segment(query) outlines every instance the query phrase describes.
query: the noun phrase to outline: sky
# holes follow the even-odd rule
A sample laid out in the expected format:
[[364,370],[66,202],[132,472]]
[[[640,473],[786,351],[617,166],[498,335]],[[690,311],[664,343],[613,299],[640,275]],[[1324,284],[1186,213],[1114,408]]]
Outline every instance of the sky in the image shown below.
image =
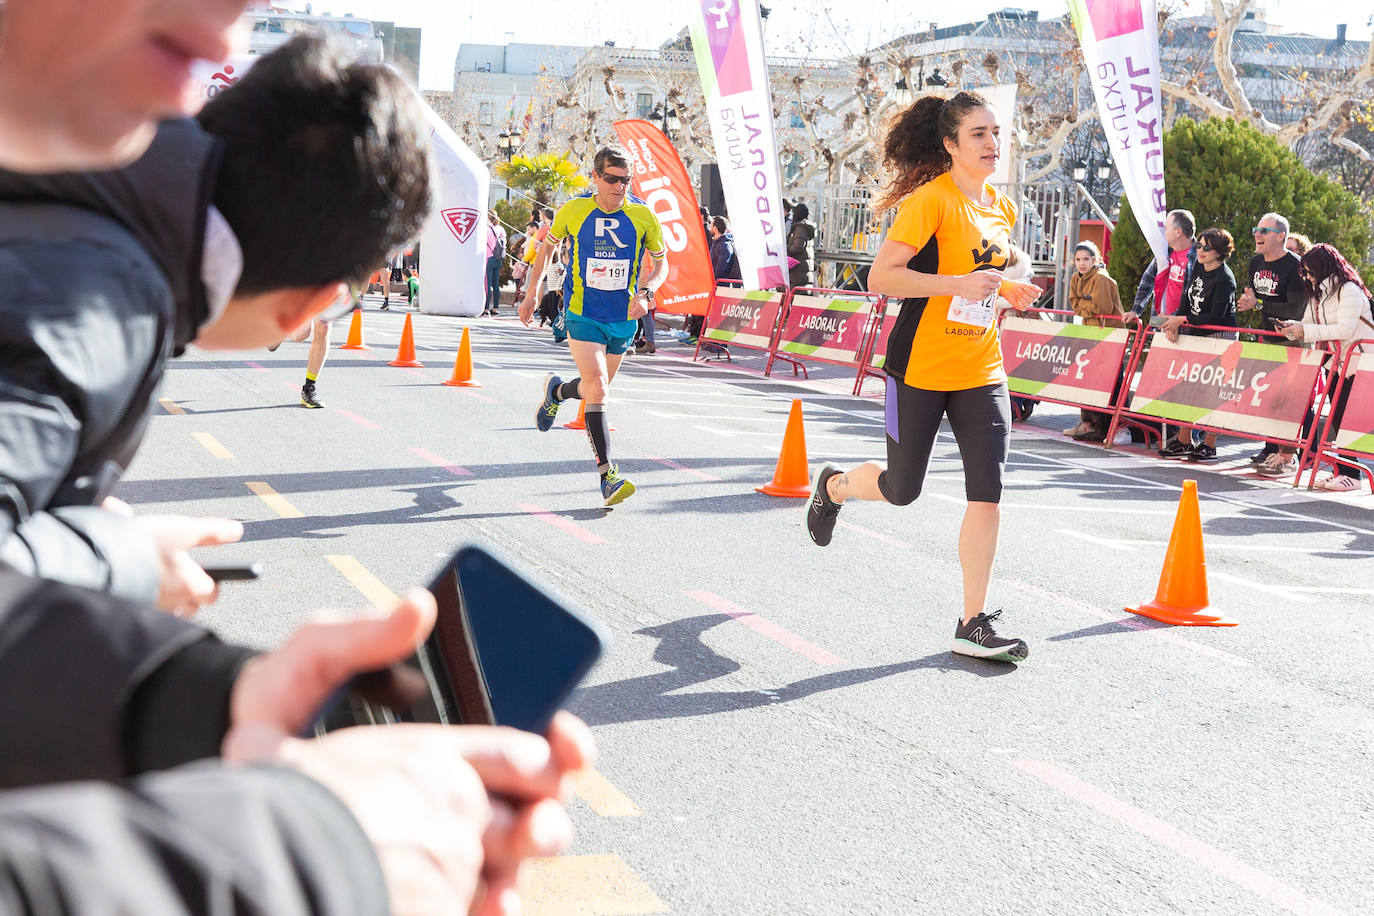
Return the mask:
[[[613,40],[621,47],[656,47],[686,25],[696,0],[664,0],[643,4],[630,0],[512,0],[312,0],[313,12],[354,15],[422,28],[421,84],[424,89],[451,89],[453,60],[461,43],[500,44],[507,42],[591,45]],[[934,22],[940,27],[984,18],[988,12],[1010,6],[1039,11],[1042,19],[1064,14],[1065,1],[1013,0],[998,3],[975,0],[958,4],[928,0],[865,0],[842,5],[828,0],[762,0],[771,11],[764,31],[769,54],[834,57],[851,55]],[[1265,10],[1267,20],[1286,30],[1334,38],[1337,23],[1347,23],[1350,40],[1368,40],[1373,6],[1366,0],[1269,0],[1253,5]],[[1162,6],[1173,5],[1181,15],[1198,15],[1211,9],[1208,0],[1159,0]],[[274,0],[279,8],[304,10],[305,0]],[[958,7],[958,14],[946,15],[943,10]]]

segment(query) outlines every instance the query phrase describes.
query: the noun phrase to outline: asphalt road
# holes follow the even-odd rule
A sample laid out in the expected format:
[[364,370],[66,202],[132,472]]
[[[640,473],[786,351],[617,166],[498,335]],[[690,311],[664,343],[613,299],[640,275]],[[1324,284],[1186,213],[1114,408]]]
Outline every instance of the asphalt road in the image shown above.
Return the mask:
[[[586,437],[560,427],[541,435],[532,423],[544,371],[572,374],[567,351],[511,319],[416,318],[421,370],[389,368],[403,319],[367,305],[368,354],[333,350],[318,387],[324,411],[296,406],[307,345],[286,344],[275,353],[193,354],[168,370],[165,406],[119,494],[141,510],[228,515],[246,522],[245,542],[213,551],[215,560],[260,559],[267,573],[259,583],[232,583],[200,619],[227,638],[270,647],[318,607],[362,608],[371,597],[426,582],[460,542],[492,545],[608,624],[616,644],[571,705],[595,730],[601,759],[571,804],[579,835],[569,855],[533,869],[530,912],[553,914],[1179,913],[1374,912],[1374,793],[1366,777],[1374,763],[1374,678],[1363,644],[1374,603],[1374,497],[1316,494],[1253,478],[1240,467],[1252,446],[1223,439],[1223,462],[1202,468],[1074,443],[1058,433],[1075,418],[1047,404],[1015,432],[991,608],[1003,608],[1002,630],[1030,642],[1030,657],[1020,667],[965,659],[947,651],[961,602],[954,543],[965,497],[954,441],[942,434],[923,496],[910,507],[848,503],[831,547],[816,549],[802,529],[803,502],[756,494],[773,473],[791,400],[802,399],[809,459],[847,464],[883,454],[881,401],[848,395],[852,375],[821,367],[810,382],[762,378],[760,358],[693,364],[689,350],[664,339],[657,356],[629,358],[612,391],[612,455],[641,491],[620,507],[604,511]],[[1233,628],[1165,628],[1122,611],[1154,596],[1184,477],[1199,480],[1211,603],[1240,624]],[[444,387],[463,325],[471,326],[479,390]]]

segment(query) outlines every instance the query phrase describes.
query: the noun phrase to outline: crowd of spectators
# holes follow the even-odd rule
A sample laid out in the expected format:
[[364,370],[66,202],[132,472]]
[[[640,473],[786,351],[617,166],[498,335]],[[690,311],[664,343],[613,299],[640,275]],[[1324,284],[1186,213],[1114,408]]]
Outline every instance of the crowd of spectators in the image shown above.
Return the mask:
[[[1216,226],[1197,232],[1195,216],[1185,209],[1168,212],[1164,221],[1167,256],[1163,270],[1152,259],[1137,285],[1131,310],[1122,319],[1131,328],[1146,323],[1173,342],[1183,335],[1238,339],[1238,313],[1259,312],[1258,327],[1265,342],[1300,347],[1314,345],[1333,351],[1324,384],[1335,385],[1337,361],[1361,339],[1374,337],[1369,294],[1359,275],[1337,249],[1290,231],[1289,221],[1279,213],[1265,213],[1251,230],[1256,250],[1238,281],[1227,262],[1237,247],[1229,230]],[[1101,265],[1096,246],[1084,242],[1075,252],[1075,272],[1070,280],[1069,300],[1072,310],[1085,323],[1099,326],[1116,325],[1120,312],[1116,287]],[[1165,426],[1158,453],[1161,458],[1204,462],[1217,460],[1216,433]],[[1268,441],[1250,460],[1258,475],[1277,478],[1297,473],[1296,449]],[[1333,472],[1318,481],[1320,487],[1338,492],[1359,489],[1359,469],[1349,462],[1336,462]],[[1064,432],[1080,440],[1103,441],[1106,415],[1084,410],[1080,424]],[[1331,406],[1332,428],[1338,430],[1352,387],[1345,384]],[[1310,411],[1302,432],[1305,439],[1316,419]]]

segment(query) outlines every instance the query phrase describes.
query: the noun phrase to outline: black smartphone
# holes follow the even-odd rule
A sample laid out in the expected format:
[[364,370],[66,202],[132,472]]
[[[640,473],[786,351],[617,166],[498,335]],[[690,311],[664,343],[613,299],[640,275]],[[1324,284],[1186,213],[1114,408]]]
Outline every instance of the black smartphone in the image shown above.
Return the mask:
[[[560,600],[483,547],[461,547],[429,586],[439,606],[435,629],[399,671],[374,672],[355,681],[340,702],[331,702],[321,721],[324,730],[354,724],[382,724],[399,721],[450,724],[500,724],[543,735],[554,714],[610,645],[604,626]],[[390,691],[390,700],[377,702],[377,693]]]
[[259,562],[254,561],[249,563],[232,564],[205,565],[201,567],[207,575],[216,582],[229,581],[249,581],[261,578],[262,568]]

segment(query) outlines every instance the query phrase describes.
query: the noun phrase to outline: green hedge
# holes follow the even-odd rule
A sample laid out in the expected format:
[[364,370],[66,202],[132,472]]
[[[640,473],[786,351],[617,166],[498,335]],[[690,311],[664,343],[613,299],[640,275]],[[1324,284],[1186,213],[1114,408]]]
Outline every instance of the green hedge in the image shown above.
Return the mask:
[[[1229,230],[1236,241],[1236,251],[1228,261],[1242,290],[1246,282],[1246,267],[1255,250],[1251,230],[1263,213],[1274,211],[1289,217],[1292,231],[1304,234],[1315,243],[1331,243],[1359,270],[1367,286],[1374,286],[1374,266],[1367,259],[1374,227],[1360,200],[1334,181],[1308,171],[1295,154],[1247,124],[1215,117],[1200,123],[1181,117],[1164,137],[1166,199],[1170,208],[1190,209],[1198,220],[1197,231],[1216,226]],[[1128,204],[1123,197],[1117,229],[1112,238],[1109,271],[1122,290],[1123,300],[1129,301],[1152,255]],[[1258,310],[1237,315],[1241,321],[1258,319]]]

